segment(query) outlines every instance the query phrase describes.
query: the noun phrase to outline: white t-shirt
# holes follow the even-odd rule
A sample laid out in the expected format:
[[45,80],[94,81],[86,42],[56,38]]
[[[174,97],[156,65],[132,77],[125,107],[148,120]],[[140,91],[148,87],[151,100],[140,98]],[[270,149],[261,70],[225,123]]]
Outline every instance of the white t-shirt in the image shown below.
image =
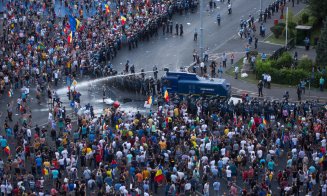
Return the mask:
[[262,150],[258,150],[257,153],[258,158],[262,158],[263,153]]
[[229,160],[229,158],[227,157],[223,157],[222,160],[223,160],[223,164],[226,165]]
[[224,156],[225,156],[226,149],[224,148],[222,148],[221,151],[221,155]]
[[187,191],[191,189],[191,183],[186,183],[184,189]]
[[228,170],[227,168],[226,173],[227,178],[231,177],[232,173],[232,172],[229,168]]
[[67,158],[68,152],[65,148],[61,153],[63,157],[63,158]]
[[211,150],[211,143],[207,143],[206,146],[206,150],[209,151]]
[[322,192],[326,193],[327,191],[327,185],[325,183],[322,187]]
[[247,142],[244,140],[243,140],[239,143],[241,144],[241,148],[244,149],[245,145]]

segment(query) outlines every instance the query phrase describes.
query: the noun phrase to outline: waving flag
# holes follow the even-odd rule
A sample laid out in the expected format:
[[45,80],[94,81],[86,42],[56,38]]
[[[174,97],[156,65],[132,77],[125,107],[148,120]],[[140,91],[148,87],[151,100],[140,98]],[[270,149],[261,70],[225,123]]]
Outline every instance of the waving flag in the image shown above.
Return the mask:
[[152,105],[153,100],[152,96],[149,96],[147,102],[147,104]]
[[265,125],[267,125],[267,120],[263,117],[262,116],[262,121],[263,125],[267,126]]
[[43,168],[42,173],[42,174],[46,176],[49,175],[49,172],[47,168]]
[[73,36],[71,31],[70,34],[68,36],[67,40],[68,44],[71,44],[73,40]]
[[12,97],[13,95],[13,90],[11,88],[8,92],[8,97]]
[[71,31],[74,33],[76,32],[76,29],[77,31],[79,27],[81,22],[77,19],[72,16],[69,16],[69,22]]
[[164,179],[164,175],[163,174],[162,169],[158,169],[156,172],[154,180],[159,183]]
[[121,24],[124,25],[125,25],[126,21],[126,18],[123,16],[121,16]]
[[78,30],[81,22],[77,19],[75,19],[76,21],[76,30]]
[[76,31],[76,27],[77,23],[75,18],[74,17],[70,15],[69,18],[69,22],[71,31],[74,32]]
[[107,16],[110,12],[110,8],[108,4],[105,4],[105,9]]
[[165,90],[164,97],[165,101],[168,102],[169,102],[169,95],[167,90]]
[[10,148],[11,147],[7,146],[4,148],[4,152],[8,155],[10,155]]

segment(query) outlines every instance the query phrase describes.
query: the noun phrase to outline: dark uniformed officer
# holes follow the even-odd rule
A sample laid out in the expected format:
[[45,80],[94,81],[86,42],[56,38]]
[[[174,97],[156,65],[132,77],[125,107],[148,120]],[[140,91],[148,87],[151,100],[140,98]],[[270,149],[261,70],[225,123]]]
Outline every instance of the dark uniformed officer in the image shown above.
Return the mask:
[[154,78],[157,79],[158,70],[156,65],[154,65],[153,70],[154,74]]
[[183,34],[183,26],[184,25],[180,24],[180,36],[184,35]]
[[220,25],[221,17],[219,12],[217,15],[217,21],[219,27]]
[[169,29],[171,35],[173,31],[173,23],[171,19],[169,22]]
[[131,73],[134,74],[135,72],[135,68],[134,63],[130,68]]

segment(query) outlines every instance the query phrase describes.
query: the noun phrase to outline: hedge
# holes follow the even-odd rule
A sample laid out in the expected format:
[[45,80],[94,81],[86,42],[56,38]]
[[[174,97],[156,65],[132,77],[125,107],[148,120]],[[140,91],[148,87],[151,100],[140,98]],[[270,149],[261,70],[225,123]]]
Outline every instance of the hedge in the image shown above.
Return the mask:
[[309,71],[310,73],[312,70],[313,61],[310,59],[306,57],[305,58],[301,58],[298,63],[297,68],[298,68]]
[[285,67],[289,68],[291,67],[293,62],[293,58],[289,52],[284,52],[277,60],[273,67],[273,68],[280,69]]
[[259,59],[256,64],[256,72],[257,78],[261,78],[262,74],[266,73],[271,75],[272,81],[274,83],[282,84],[297,85],[303,79],[308,79],[310,75],[308,71],[301,69],[291,69],[285,68],[279,69],[272,67],[273,62],[270,60],[263,62]]

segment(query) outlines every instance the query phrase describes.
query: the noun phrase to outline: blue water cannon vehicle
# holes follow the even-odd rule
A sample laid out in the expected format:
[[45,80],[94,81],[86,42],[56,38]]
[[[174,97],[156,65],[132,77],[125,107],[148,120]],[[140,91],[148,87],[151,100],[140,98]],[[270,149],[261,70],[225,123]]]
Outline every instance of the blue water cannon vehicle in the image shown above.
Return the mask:
[[225,79],[211,78],[207,78],[201,77],[193,73],[181,72],[172,72],[166,71],[166,75],[163,75],[162,79],[163,91],[167,90],[170,95],[176,93],[180,95],[187,95],[189,94],[203,96],[203,95],[208,96],[216,96],[228,98],[231,96],[231,86]]

